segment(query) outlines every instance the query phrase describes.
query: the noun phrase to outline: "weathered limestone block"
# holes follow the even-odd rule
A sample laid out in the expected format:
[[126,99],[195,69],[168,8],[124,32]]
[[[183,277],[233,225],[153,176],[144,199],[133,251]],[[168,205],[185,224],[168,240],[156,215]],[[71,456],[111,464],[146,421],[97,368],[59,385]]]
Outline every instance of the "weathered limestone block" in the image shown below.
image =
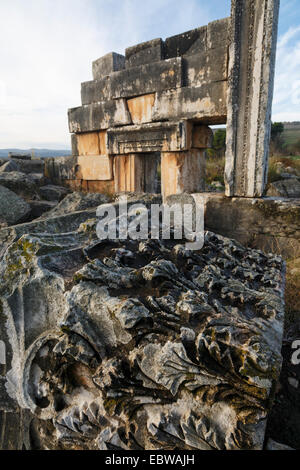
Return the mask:
[[88,155],[107,155],[106,140],[106,131],[101,131],[99,132],[91,132],[80,134],[75,134],[73,138],[76,151],[75,155],[81,156]]
[[269,145],[271,125],[271,112],[273,92],[278,21],[279,7],[279,0],[232,0],[230,44],[229,53],[229,80],[226,159],[225,175],[227,196],[236,196],[259,197],[263,195],[267,179]]
[[90,104],[75,108],[69,109],[68,114],[70,133],[77,133],[104,130],[112,126],[126,125],[131,124],[131,120],[129,112],[127,108],[126,102],[123,98],[118,100],[114,100]]
[[113,164],[112,157],[105,155],[90,155],[86,156],[78,156],[77,159],[76,175],[76,179],[89,180],[100,180],[100,181],[113,179]]
[[157,172],[159,161],[159,154],[128,154],[126,155],[118,155],[114,157],[114,170],[115,192],[143,192],[156,193],[158,189]]
[[137,45],[130,47],[125,50],[125,60],[126,68],[147,64],[152,62],[156,62],[160,61],[164,59],[164,44],[162,39],[158,38],[150,41],[141,43]]
[[207,27],[207,49],[215,49],[223,47],[228,47],[230,39],[230,26],[231,18],[222,18],[224,19],[217,20],[209,23]]
[[195,119],[210,124],[219,124],[226,123],[227,107],[227,81],[222,81],[206,84],[197,88],[189,87],[184,87],[180,89],[158,93],[157,92],[152,117],[154,121],[184,119]]
[[[246,246],[262,250],[267,253],[272,252],[281,255],[286,259],[293,258],[299,256],[300,250],[300,201],[275,198],[228,198],[224,194],[208,193],[203,193],[196,196],[204,200],[205,214],[205,226],[206,230],[212,231],[226,237],[232,238]],[[186,196],[182,194],[182,203],[185,203]]]
[[70,156],[68,157],[64,157],[46,158],[45,161],[44,173],[45,177],[49,178],[53,183],[59,183],[64,180],[75,179],[76,174],[76,170],[77,158],[74,156]]
[[30,207],[28,203],[22,198],[4,186],[0,186],[0,226],[3,222],[8,225],[13,225],[21,222],[26,220],[30,213]]
[[108,129],[107,134],[108,153],[113,154],[144,153],[148,152],[165,151],[179,151],[189,149],[191,146],[190,125],[185,121],[180,122],[169,122],[145,124],[143,125],[128,126],[121,128]]
[[99,80],[90,81],[82,83],[81,89],[82,105],[120,98],[128,98],[164,90],[179,88],[182,86],[182,59],[178,57],[171,59],[162,61],[138,66],[112,73],[109,77]]
[[162,152],[161,157],[161,180],[163,199],[165,201],[167,196],[174,194],[189,193],[194,193],[203,191],[205,187],[205,156],[204,152],[196,149],[192,149],[186,152]]
[[220,47],[207,52],[206,51],[202,51],[196,54],[185,56],[183,60],[185,73],[184,82],[184,86],[194,87],[198,87],[211,82],[227,80],[228,56],[228,47],[224,45]]
[[152,116],[153,108],[155,100],[155,93],[140,96],[133,98],[127,100],[127,104],[131,117],[132,123],[137,124],[148,123],[152,121]]
[[170,37],[165,40],[165,58],[177,57],[189,54],[194,54],[195,52],[204,51],[207,49],[207,25],[187,32]]
[[26,235],[9,244],[0,262],[1,334],[5,334],[12,356],[5,374],[5,388],[14,406],[29,410],[31,419],[18,440],[18,429],[13,420],[6,429],[16,447],[36,449],[98,449],[131,450],[262,449],[267,416],[271,405],[271,396],[280,372],[284,313],[283,292],[284,279],[282,259],[246,248],[228,239],[207,232],[203,250],[192,252],[186,249],[183,241],[165,241],[154,240],[102,243],[95,237],[95,220],[86,220],[76,232]]
[[285,179],[271,183],[268,188],[267,195],[268,196],[277,197],[296,198],[300,198],[300,181],[296,178],[288,178],[290,179]]
[[113,72],[121,70],[125,68],[125,58],[123,55],[115,53],[116,52],[111,52],[93,62],[92,67],[93,76],[94,80],[107,76]]

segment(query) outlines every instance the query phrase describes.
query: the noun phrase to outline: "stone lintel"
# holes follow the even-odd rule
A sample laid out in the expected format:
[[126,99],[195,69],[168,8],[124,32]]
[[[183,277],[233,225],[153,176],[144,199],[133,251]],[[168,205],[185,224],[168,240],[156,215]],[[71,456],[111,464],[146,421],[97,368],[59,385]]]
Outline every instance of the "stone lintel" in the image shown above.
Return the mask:
[[144,153],[150,152],[169,151],[181,151],[186,150],[191,147],[190,125],[185,121],[173,123],[169,122],[155,123],[108,129],[107,136],[108,154],[115,154]]
[[267,179],[268,157],[271,123],[271,112],[273,92],[279,5],[279,0],[232,0],[231,23],[229,54],[229,78],[227,136],[226,166],[225,170],[226,192],[227,196],[235,196],[254,197],[263,195]]
[[125,58],[123,55],[115,53],[116,52],[111,52],[100,58],[92,62],[92,66],[93,78],[95,79],[99,79],[106,76],[110,75],[112,72],[119,71],[125,68]]

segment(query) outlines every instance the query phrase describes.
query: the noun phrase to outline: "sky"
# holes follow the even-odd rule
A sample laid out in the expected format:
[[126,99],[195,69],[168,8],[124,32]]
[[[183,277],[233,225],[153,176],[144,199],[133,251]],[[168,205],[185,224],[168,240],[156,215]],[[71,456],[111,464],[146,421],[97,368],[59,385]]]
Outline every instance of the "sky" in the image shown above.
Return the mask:
[[[206,24],[211,21],[230,15],[230,0],[25,0],[0,0],[0,148],[38,148],[65,149],[71,147],[67,121],[67,108],[80,106],[80,83],[92,79],[92,61],[112,51],[124,54],[125,48],[157,37],[165,38]],[[300,121],[300,0],[281,0],[281,4],[273,111],[272,120],[277,121]]]

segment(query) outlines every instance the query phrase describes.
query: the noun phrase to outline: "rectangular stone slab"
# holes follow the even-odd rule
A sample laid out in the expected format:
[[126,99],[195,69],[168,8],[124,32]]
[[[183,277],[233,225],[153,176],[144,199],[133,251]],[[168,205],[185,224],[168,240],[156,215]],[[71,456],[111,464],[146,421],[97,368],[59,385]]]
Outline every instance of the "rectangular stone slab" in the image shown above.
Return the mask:
[[152,112],[155,100],[155,94],[154,93],[150,94],[144,95],[134,98],[128,99],[127,104],[131,117],[133,124],[140,124],[144,123],[151,122],[152,118]]
[[120,98],[128,98],[164,90],[180,88],[182,84],[182,59],[178,57],[173,59],[138,66],[112,73],[109,77],[99,80],[90,81],[82,83],[81,88],[82,105]]
[[98,131],[100,132],[94,131],[96,132],[89,132],[78,134],[72,134],[72,150],[73,148],[72,154],[76,156],[81,155],[81,156],[88,155],[107,155],[106,140],[106,131]]
[[179,151],[188,149],[191,145],[190,127],[186,121],[174,123],[166,122],[132,126],[128,126],[121,128],[109,129],[107,134],[108,152],[111,154],[118,154],[141,153],[163,151]]
[[102,57],[101,57],[93,62],[92,65],[93,78],[98,79],[106,76],[113,72],[121,70],[125,68],[125,58],[123,55],[115,53],[116,52],[111,52]]
[[127,108],[126,101],[122,99],[118,100],[113,100],[105,102],[101,102],[70,109],[68,110],[69,128],[71,133],[79,133],[100,130],[104,130],[112,126],[125,125],[131,124],[131,119]]
[[77,156],[76,179],[96,181],[111,180],[113,177],[112,157],[104,155],[88,155],[84,156]]
[[207,42],[207,25],[199,28],[180,34],[170,37],[165,40],[165,58],[177,57],[186,54],[205,51]]
[[164,44],[162,39],[158,38],[150,41],[144,42],[128,48],[125,51],[125,60],[126,68],[147,64],[152,62],[156,62],[160,61],[164,59]]
[[205,52],[200,52],[196,54],[185,56],[183,60],[184,64],[184,86],[199,87],[206,83],[227,80],[228,72],[227,74],[228,62],[228,50],[227,46],[221,46],[221,47]]
[[203,121],[208,124],[222,124],[226,123],[227,109],[227,81],[221,81],[207,84],[196,88],[188,87],[184,87],[178,90],[174,90],[165,92],[157,93],[152,118],[155,121],[183,119],[193,119]]

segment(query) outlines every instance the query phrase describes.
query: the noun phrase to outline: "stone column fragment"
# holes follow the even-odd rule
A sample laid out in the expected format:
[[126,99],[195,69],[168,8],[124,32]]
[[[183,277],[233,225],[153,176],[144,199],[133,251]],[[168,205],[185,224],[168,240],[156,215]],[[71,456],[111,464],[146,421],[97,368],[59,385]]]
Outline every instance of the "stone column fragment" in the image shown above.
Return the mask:
[[268,156],[271,122],[271,112],[273,93],[276,48],[279,8],[279,0],[232,0],[230,43],[229,54],[229,84],[227,108],[227,146],[225,176],[227,196],[245,196],[249,197],[262,196],[267,180]]

